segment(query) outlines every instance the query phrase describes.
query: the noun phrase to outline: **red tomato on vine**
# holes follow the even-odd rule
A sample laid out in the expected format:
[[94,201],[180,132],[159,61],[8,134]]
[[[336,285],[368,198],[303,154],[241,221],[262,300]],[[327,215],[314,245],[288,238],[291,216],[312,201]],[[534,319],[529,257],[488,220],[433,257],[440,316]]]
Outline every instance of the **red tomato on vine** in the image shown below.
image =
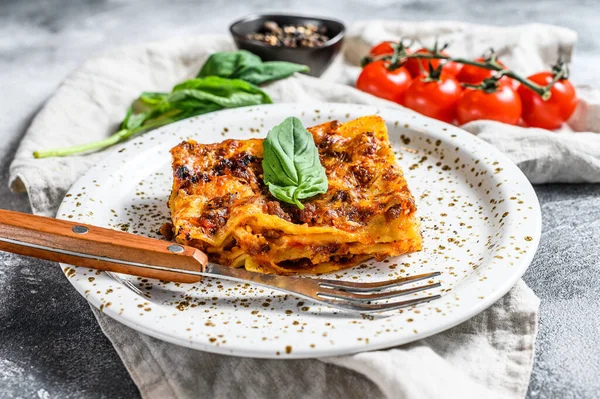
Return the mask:
[[499,85],[496,90],[492,92],[469,88],[464,91],[457,105],[457,119],[460,125],[476,120],[491,120],[514,125],[518,124],[521,117],[522,107],[521,101],[515,90],[508,86],[504,85]]
[[405,93],[412,83],[412,79],[406,68],[401,67],[392,71],[388,70],[389,62],[380,60],[369,63],[365,66],[360,74],[356,83],[356,87],[360,90],[391,101],[401,104]]
[[[472,65],[465,64],[458,74],[457,79],[462,83],[472,84],[476,85],[481,83],[485,79],[495,76],[497,72],[492,70],[487,69]],[[504,76],[499,80],[499,84],[506,85],[516,88],[518,82],[512,80],[511,78]],[[486,62],[485,58],[480,57],[474,60],[480,62]],[[497,61],[500,66],[505,67],[505,65],[499,61]]]
[[[553,130],[559,128],[564,122],[568,120],[573,113],[577,105],[577,96],[574,88],[568,79],[561,79],[554,83],[550,91],[550,98],[544,102],[541,96],[523,85],[517,90],[523,105],[523,121],[529,126]],[[528,77],[529,80],[541,86],[545,86],[553,80],[554,75],[550,72],[541,72]]]
[[394,53],[394,49],[392,46],[393,42],[389,41],[384,41],[372,47],[369,53],[370,56],[376,56],[392,54]]
[[[431,63],[432,69],[437,69],[443,62],[443,73],[453,77],[457,75],[461,69],[462,65],[454,62],[437,59],[425,59],[409,58],[406,62],[405,66],[413,78],[424,74],[424,71],[429,71],[429,63]],[[432,54],[429,50],[425,48],[421,48],[413,54]],[[441,55],[449,56],[447,52],[442,51]]]
[[455,118],[456,106],[461,96],[462,89],[458,81],[451,76],[443,74],[437,79],[424,78],[424,76],[415,78],[412,84],[405,94],[404,101],[405,106],[422,114],[445,122],[452,123]]

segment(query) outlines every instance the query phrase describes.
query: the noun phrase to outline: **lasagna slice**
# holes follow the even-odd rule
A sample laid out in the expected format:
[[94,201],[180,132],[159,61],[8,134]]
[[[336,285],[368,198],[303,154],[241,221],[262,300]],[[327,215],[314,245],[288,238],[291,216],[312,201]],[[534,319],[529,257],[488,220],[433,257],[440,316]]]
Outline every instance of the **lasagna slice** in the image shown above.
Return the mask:
[[213,262],[264,273],[292,274],[299,273],[324,273],[354,266],[370,258],[380,259],[420,250],[422,242],[414,199],[396,162],[383,119],[377,116],[366,116],[343,124],[333,121],[309,128],[319,152],[320,160],[326,171],[329,184],[327,192],[303,201],[304,209],[281,202],[272,196],[263,181],[262,159],[263,155],[262,139],[228,140],[214,144],[200,144],[193,141],[183,142],[172,149],[174,182],[169,202],[175,239],[179,243],[196,247],[205,252]]

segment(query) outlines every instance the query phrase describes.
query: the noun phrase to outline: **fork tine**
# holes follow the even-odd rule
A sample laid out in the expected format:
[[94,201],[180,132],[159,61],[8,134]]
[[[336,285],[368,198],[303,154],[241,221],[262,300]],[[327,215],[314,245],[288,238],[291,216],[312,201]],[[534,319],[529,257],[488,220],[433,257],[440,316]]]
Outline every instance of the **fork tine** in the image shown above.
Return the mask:
[[442,272],[433,272],[424,274],[411,276],[392,280],[368,283],[364,283],[323,279],[318,279],[316,280],[322,288],[338,289],[350,292],[363,292],[376,291],[399,286],[435,277],[440,276]]
[[381,304],[373,304],[351,303],[343,301],[322,301],[325,303],[333,307],[365,314],[370,313],[375,313],[389,311],[409,307],[439,299],[442,295],[433,295],[404,301]]
[[320,297],[330,299],[344,300],[352,302],[357,302],[374,301],[393,298],[440,287],[441,283],[436,283],[400,290],[391,291],[380,293],[364,294],[335,290],[328,290],[324,292],[319,292],[316,294]]
[[[352,283],[334,280],[322,280],[305,277],[295,277],[258,273],[236,268],[209,263],[204,271],[197,274],[226,279],[242,283],[250,283],[284,292],[338,309],[363,313],[369,313],[382,312],[411,306],[441,298],[441,295],[429,294],[425,296],[397,302],[385,303],[365,303],[365,301],[376,301],[387,298],[392,298],[432,288],[440,287],[441,283],[434,283],[400,291],[379,293],[375,292],[382,289],[422,280],[441,275],[437,272],[414,276],[395,280],[376,283]],[[359,294],[363,291],[367,294]]]

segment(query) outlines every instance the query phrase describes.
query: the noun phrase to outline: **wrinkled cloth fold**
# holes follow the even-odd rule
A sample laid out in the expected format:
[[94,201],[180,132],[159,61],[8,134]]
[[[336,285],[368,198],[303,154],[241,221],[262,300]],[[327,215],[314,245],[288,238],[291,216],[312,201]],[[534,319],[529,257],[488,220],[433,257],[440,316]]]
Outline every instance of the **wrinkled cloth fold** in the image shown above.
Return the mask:
[[[311,397],[490,398],[523,397],[526,392],[533,360],[539,300],[521,280],[509,293],[488,309],[465,323],[429,338],[396,348],[338,357],[308,360],[267,360],[235,358],[186,349],[149,337],[122,325],[94,309],[95,315],[145,398],[190,397],[204,393],[213,397]],[[103,138],[115,130],[130,102],[143,91],[168,91],[175,84],[195,75],[210,53],[234,48],[226,36],[200,36],[176,39],[116,50],[88,61],[67,78],[33,121],[22,142],[10,170],[12,189],[28,191],[33,212],[53,216],[65,193],[75,180],[100,159],[116,149],[86,155],[61,158],[33,159],[32,152],[38,149],[79,144]],[[513,27],[493,27],[454,22],[433,21],[427,22],[370,21],[356,24],[349,29],[344,52],[320,79],[300,75],[264,86],[275,102],[332,102],[367,104],[384,107],[399,106],[349,87],[359,72],[358,61],[378,41],[408,37],[430,44],[432,40],[451,41],[453,54],[475,58],[492,45],[506,64],[526,75],[548,67],[560,54],[569,59],[577,38],[573,31],[553,26],[535,24]],[[509,156],[534,183],[559,182],[600,182],[600,143],[599,96],[592,88],[577,88],[581,99],[577,110],[563,131],[555,132],[511,126],[487,121],[473,122],[462,127],[494,145]]]

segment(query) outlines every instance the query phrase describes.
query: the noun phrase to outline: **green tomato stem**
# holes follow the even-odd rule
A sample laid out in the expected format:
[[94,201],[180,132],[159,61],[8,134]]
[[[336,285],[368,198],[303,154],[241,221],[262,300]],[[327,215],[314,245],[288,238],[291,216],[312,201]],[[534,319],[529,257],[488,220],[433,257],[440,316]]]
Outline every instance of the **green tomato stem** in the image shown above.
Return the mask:
[[391,61],[390,69],[397,69],[401,65],[400,60],[412,58],[421,59],[441,59],[467,65],[476,66],[485,69],[498,71],[500,76],[506,76],[519,82],[541,96],[545,100],[550,99],[550,90],[555,82],[563,77],[564,71],[559,72],[547,86],[541,86],[527,79],[522,77],[513,71],[505,68],[494,59],[484,62],[480,62],[462,58],[454,58],[443,54],[438,51],[428,54],[421,53],[409,54],[401,49],[392,55],[384,55],[376,57],[367,57],[362,61],[367,63],[371,61],[380,60],[386,60]]
[[557,79],[546,87],[541,86],[524,78],[512,71],[503,67],[496,62],[490,62],[486,63],[459,58],[454,58],[440,54],[407,54],[406,58],[440,59],[442,59],[462,64],[476,66],[485,69],[497,71],[501,72],[503,76],[507,76],[519,82],[523,85],[529,88],[541,96],[545,100],[549,97],[550,89]]
[[550,98],[551,94],[551,89],[555,83],[559,80],[563,79],[568,73],[566,68],[564,66],[559,72],[555,74],[552,81],[548,83],[549,84],[544,87],[545,92],[546,91],[545,95],[541,95],[544,100],[548,100]]

